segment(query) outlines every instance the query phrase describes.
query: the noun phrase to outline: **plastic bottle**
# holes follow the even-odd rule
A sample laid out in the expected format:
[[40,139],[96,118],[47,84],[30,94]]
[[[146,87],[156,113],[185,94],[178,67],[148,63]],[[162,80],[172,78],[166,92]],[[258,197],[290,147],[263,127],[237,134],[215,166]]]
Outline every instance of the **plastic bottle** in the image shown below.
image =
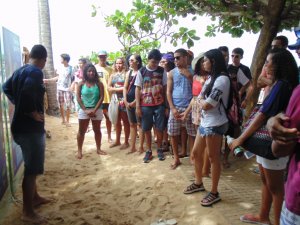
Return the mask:
[[[244,148],[240,146],[236,147],[233,151],[234,155],[237,157],[242,157],[244,154]],[[227,142],[227,144],[230,145],[234,139],[235,138],[233,138],[228,135],[226,136]]]

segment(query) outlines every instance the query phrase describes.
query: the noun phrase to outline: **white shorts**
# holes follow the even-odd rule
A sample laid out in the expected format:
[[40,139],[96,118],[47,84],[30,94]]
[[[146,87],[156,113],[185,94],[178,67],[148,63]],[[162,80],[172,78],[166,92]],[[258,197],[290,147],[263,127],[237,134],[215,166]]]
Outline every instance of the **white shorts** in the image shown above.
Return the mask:
[[102,109],[98,109],[96,112],[96,116],[95,117],[91,117],[86,114],[85,111],[80,108],[78,114],[78,119],[83,119],[81,120],[85,119],[98,120],[102,120],[103,118],[103,113]]
[[256,160],[258,164],[261,164],[263,168],[271,170],[284,170],[286,168],[289,158],[288,156],[279,158],[280,159],[271,160],[258,156],[256,156]]
[[298,215],[290,211],[286,208],[285,202],[283,202],[282,207],[282,209],[280,219],[280,225],[299,225],[300,223],[300,215]]

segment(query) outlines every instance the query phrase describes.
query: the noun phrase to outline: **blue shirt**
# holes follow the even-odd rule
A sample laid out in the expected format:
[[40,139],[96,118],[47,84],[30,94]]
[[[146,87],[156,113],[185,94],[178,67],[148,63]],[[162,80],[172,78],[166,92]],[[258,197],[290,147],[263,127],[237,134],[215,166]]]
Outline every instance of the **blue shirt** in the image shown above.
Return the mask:
[[260,109],[260,113],[261,112],[268,118],[269,118],[285,110],[287,106],[293,90],[291,86],[287,81],[283,80],[278,80],[272,88],[269,94],[265,99]]
[[180,74],[179,70],[177,67],[172,70],[173,74],[173,85],[172,96],[173,104],[178,107],[188,107],[189,104],[193,96],[192,93],[192,81],[185,77],[184,75]]

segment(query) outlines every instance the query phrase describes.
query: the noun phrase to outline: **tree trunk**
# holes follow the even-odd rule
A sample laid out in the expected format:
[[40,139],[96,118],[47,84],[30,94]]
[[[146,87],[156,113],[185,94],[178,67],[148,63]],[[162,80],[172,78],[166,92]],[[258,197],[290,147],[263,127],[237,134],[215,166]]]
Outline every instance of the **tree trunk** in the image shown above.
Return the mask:
[[253,79],[254,91],[250,102],[247,106],[247,114],[248,116],[252,109],[255,105],[257,101],[260,89],[257,86],[257,80],[260,74],[270,47],[272,41],[277,34],[280,25],[281,19],[281,14],[283,11],[286,0],[268,0],[268,6],[264,15],[264,24],[261,30],[257,43],[254,53],[251,66],[251,71]]
[[[48,54],[47,62],[43,71],[45,76],[45,78],[51,78],[55,76],[56,76],[54,69],[53,57],[52,44],[51,28],[50,21],[50,13],[48,0],[38,0],[38,5],[39,33],[39,37],[40,43],[44,45],[46,47]],[[58,115],[59,113],[57,100],[56,95],[56,82],[52,82],[46,85],[46,91],[47,101],[46,105],[48,105],[48,108],[46,110],[47,114],[52,115]]]

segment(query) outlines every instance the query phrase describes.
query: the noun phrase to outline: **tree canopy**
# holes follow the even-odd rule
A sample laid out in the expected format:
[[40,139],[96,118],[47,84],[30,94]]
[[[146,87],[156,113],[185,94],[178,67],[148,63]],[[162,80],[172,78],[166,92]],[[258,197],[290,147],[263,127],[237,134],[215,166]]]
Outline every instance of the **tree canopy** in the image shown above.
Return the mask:
[[[175,47],[180,40],[182,45],[186,44],[188,48],[194,45],[194,41],[200,40],[195,30],[189,30],[185,24],[178,24],[178,18],[193,15],[193,20],[196,24],[199,17],[204,15],[209,16],[212,22],[207,25],[207,29],[206,36],[215,36],[217,32],[229,33],[234,37],[241,37],[246,32],[260,33],[255,49],[251,66],[251,70],[255,88],[257,78],[261,71],[269,48],[272,41],[276,34],[284,29],[288,30],[298,26],[300,19],[300,0],[198,0],[134,0],[132,9],[126,14],[119,10],[113,15],[106,17],[107,26],[113,26],[118,30],[117,33],[119,40],[124,47],[125,52],[133,52],[140,53],[140,49],[147,50],[151,48],[160,46],[159,40],[169,40]],[[258,89],[255,89],[251,106],[257,101]],[[172,29],[176,26],[180,27],[176,30]]]

